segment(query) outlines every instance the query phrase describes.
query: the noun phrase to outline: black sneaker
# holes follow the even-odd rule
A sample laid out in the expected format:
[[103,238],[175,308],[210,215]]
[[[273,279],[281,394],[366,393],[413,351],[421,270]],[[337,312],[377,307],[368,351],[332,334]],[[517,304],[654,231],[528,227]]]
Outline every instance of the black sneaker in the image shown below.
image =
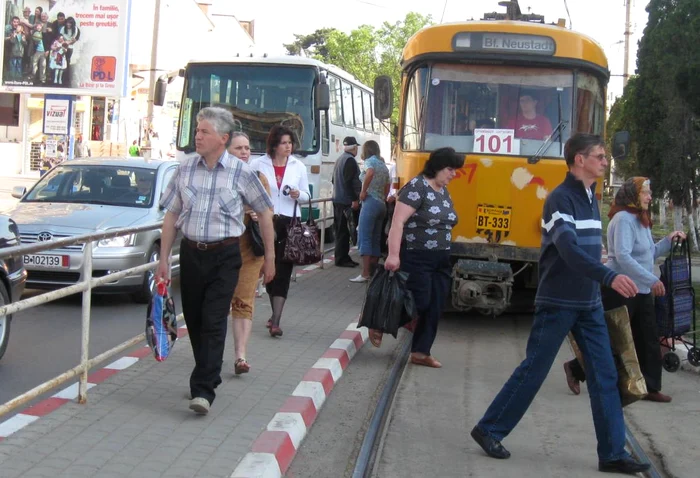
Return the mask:
[[471,432],[472,437],[490,457],[501,459],[506,459],[511,456],[510,452],[506,449],[503,446],[498,440],[496,440],[477,426],[475,426]]
[[646,463],[641,463],[630,457],[626,457],[618,460],[606,461],[599,462],[599,471],[603,472],[612,473],[635,474],[645,472],[650,469],[650,464]]

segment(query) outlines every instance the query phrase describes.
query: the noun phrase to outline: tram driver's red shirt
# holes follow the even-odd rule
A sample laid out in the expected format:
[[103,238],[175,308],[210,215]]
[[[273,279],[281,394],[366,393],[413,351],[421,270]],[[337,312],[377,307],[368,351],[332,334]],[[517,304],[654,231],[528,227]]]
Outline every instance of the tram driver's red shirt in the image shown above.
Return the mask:
[[515,121],[511,121],[508,126],[509,129],[513,129],[515,130],[514,134],[516,138],[542,140],[552,133],[552,127],[550,121],[544,116],[538,115],[533,119],[528,119],[521,116],[518,116]]

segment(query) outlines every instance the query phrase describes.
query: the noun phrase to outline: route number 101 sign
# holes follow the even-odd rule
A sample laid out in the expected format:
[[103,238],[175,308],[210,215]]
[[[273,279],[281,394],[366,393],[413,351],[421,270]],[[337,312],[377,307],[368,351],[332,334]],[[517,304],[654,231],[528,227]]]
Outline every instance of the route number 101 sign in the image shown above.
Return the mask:
[[496,154],[517,155],[520,151],[520,140],[514,138],[514,129],[475,129],[474,134],[474,143],[473,152],[487,154]]

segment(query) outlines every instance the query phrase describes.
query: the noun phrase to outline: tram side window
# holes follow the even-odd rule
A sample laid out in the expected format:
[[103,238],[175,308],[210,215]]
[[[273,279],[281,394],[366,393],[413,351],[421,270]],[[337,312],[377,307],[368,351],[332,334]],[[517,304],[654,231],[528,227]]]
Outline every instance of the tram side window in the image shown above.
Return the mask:
[[343,114],[345,126],[354,127],[353,105],[352,98],[352,88],[350,84],[345,81],[341,82],[342,88]]
[[427,68],[419,68],[410,80],[407,93],[405,107],[405,113],[403,136],[403,150],[420,150],[422,141],[422,133],[424,117],[425,103],[427,88],[428,72]]
[[604,94],[602,88],[598,79],[593,76],[586,73],[579,72],[577,76],[577,100],[576,131],[579,132],[602,135],[604,131],[605,116],[604,99]]
[[353,99],[355,122],[355,126],[359,129],[364,129],[363,108],[362,93],[363,93],[361,89],[355,86],[353,88]]
[[341,83],[339,79],[329,74],[330,102],[330,106],[329,110],[330,116],[330,120],[335,124],[343,124],[343,103],[341,87]]
[[372,113],[370,103],[371,105],[371,96],[368,92],[364,91],[362,92],[363,106],[364,120],[365,128],[369,131],[373,131],[372,118]]

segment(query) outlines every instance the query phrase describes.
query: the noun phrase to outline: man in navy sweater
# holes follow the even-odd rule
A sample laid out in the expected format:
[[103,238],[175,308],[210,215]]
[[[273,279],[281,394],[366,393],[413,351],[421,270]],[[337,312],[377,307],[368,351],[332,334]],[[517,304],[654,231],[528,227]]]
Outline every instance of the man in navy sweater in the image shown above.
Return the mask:
[[637,462],[625,450],[625,429],[621,403],[617,386],[617,372],[613,359],[601,301],[600,284],[611,287],[624,297],[636,296],[637,289],[631,278],[616,273],[601,263],[602,225],[595,195],[595,181],[604,175],[607,164],[603,140],[597,135],[575,134],[565,144],[565,157],[569,170],[563,183],[554,189],[546,200],[543,208],[541,251],[539,262],[539,279],[534,320],[526,351],[526,358],[514,372],[470,434],[490,457],[505,459],[511,455],[500,443],[515,427],[527,410],[542,385],[567,334],[572,331],[583,355],[586,369],[593,375],[588,387],[598,447],[599,470],[605,472],[627,473],[631,474],[646,471],[650,465]]

